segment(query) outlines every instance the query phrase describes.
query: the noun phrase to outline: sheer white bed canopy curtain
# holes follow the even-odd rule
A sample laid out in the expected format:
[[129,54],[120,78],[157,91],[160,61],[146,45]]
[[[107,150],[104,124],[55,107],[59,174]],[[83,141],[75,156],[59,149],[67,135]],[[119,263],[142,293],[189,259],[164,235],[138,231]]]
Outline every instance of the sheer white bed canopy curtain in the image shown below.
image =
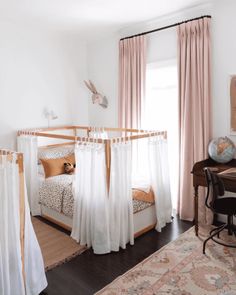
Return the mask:
[[19,182],[18,167],[16,163],[16,158],[11,162],[7,161],[7,156],[2,155],[0,164],[0,191],[1,195],[0,202],[0,274],[0,288],[1,294],[7,295],[16,294],[24,294],[24,284],[22,270],[21,251],[20,236],[20,232],[19,195]]
[[105,147],[104,143],[79,143],[75,149],[76,163],[79,168],[76,170],[75,189],[74,197],[75,197],[72,233],[71,236],[78,242],[83,245],[92,246],[95,254],[104,254],[113,251],[119,251],[120,247],[124,249],[129,241],[132,245],[134,237],[133,230],[133,214],[131,184],[131,147],[130,143],[119,143],[111,144],[111,172],[109,196],[108,196],[105,154]]
[[24,155],[24,163],[26,179],[26,183],[28,191],[28,198],[29,202],[30,210],[33,216],[40,215],[41,215],[41,212],[39,202],[39,193],[38,188],[39,190],[38,177],[38,141],[37,137],[32,134],[21,134],[21,135],[17,137],[17,141],[18,151],[23,153]]
[[82,245],[86,245],[89,247],[93,246],[94,253],[99,254],[110,253],[109,221],[108,206],[108,198],[106,182],[105,151],[104,144],[92,143],[82,143],[77,145],[75,149],[76,167],[80,167],[76,170],[75,181],[74,204],[73,224],[71,236]]
[[114,251],[118,251],[120,246],[123,249],[125,249],[128,242],[132,245],[134,244],[134,233],[133,214],[132,191],[132,184],[131,180],[132,168],[131,142],[130,141],[126,142],[118,142],[111,144],[111,171],[110,180],[109,203],[109,210],[110,218],[109,222],[110,226],[111,250]]
[[148,141],[148,162],[150,177],[150,183],[154,193],[155,199],[156,213],[157,219],[156,230],[160,231],[166,224],[171,222],[172,214],[172,206],[170,186],[170,181],[168,161],[168,153],[167,140],[164,135],[159,135],[153,138],[150,137]]
[[[24,226],[24,249],[21,248],[20,229],[20,190],[19,169],[16,154],[12,154],[12,158],[10,161],[7,155],[0,155],[0,192],[1,196],[0,201],[0,293],[4,295],[36,295],[46,288],[47,284],[41,252],[32,226],[30,216],[25,185],[25,193],[24,197],[25,207],[25,213],[24,217],[25,221]],[[23,273],[22,254],[24,258],[24,276]]]
[[166,135],[164,132],[160,135],[157,131],[157,136],[151,136],[147,138],[137,140],[133,146],[132,175],[132,188],[136,188],[148,192],[152,189],[154,194],[155,199],[156,217],[157,219],[156,230],[160,232],[163,227],[172,220],[172,204],[170,186],[170,178],[168,160],[168,145]]

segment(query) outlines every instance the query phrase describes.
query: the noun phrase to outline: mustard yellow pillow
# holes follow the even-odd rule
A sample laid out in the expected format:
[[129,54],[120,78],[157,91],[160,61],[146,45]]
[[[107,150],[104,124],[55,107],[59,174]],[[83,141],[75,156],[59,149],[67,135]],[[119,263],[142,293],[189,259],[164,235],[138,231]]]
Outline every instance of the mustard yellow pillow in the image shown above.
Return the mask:
[[133,189],[132,192],[133,199],[136,200],[150,203],[154,203],[155,202],[154,193],[152,189],[150,189],[149,193],[147,193],[143,191],[135,189]]
[[64,163],[70,163],[74,165],[75,163],[75,156],[74,154],[66,157],[51,159],[40,159],[41,162],[43,166],[45,174],[45,178],[46,178],[66,173],[64,171]]

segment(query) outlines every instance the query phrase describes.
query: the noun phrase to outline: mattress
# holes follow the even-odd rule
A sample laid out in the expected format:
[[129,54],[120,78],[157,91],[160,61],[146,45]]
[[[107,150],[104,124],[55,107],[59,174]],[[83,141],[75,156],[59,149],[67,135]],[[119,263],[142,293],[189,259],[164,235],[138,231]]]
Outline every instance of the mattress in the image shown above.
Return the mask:
[[[73,216],[73,205],[74,201],[73,194],[73,185],[74,175],[69,175],[64,174],[56,176],[45,179],[44,177],[40,177],[39,186],[39,203],[47,207],[65,215],[71,217]],[[151,191],[148,193],[135,189],[133,192],[133,212],[134,214],[143,210],[153,205],[154,201],[153,192]]]

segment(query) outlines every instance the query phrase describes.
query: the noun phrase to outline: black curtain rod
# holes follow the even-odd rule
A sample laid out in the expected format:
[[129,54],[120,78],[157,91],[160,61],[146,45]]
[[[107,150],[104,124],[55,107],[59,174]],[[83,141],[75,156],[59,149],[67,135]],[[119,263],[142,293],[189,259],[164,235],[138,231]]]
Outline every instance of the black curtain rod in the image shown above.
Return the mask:
[[129,39],[135,37],[144,35],[152,33],[163,30],[171,28],[182,24],[185,23],[196,20],[204,18],[211,18],[211,16],[209,15],[203,15],[205,16],[195,17],[197,18],[190,19],[180,22],[170,25],[155,29],[148,31],[147,31],[133,35],[126,37],[120,39],[120,41],[127,39]]

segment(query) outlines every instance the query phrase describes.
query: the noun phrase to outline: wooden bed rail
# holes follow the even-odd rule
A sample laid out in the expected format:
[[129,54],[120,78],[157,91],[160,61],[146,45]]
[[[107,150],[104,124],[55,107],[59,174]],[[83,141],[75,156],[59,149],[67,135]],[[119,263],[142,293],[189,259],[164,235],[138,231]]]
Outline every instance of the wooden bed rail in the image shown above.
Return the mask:
[[99,127],[87,126],[69,125],[71,126],[60,126],[45,128],[35,128],[22,130],[18,131],[18,135],[21,134],[30,134],[28,133],[35,134],[37,131],[38,133],[45,132],[49,132],[61,130],[83,130],[91,132],[95,127],[95,132],[97,130],[102,131],[119,132],[140,133],[155,132],[155,130],[145,130],[141,129],[125,128],[121,128],[103,127]]
[[[55,134],[49,133],[45,133],[45,131],[41,131],[35,130],[36,131],[30,130],[24,131],[18,131],[18,136],[23,135],[32,135],[40,137],[44,137],[58,139],[64,139],[69,141],[73,141],[77,142],[78,141],[82,141],[98,143],[105,143],[109,141],[111,143],[122,142],[132,140],[157,136],[162,136],[167,139],[167,132],[165,131],[146,131],[142,130],[138,131],[142,134],[131,135],[129,136],[119,137],[108,139],[94,138],[81,136],[73,135]],[[137,133],[136,129],[135,131],[126,131],[131,133],[133,132]],[[111,130],[114,131],[123,131],[123,129],[121,130]],[[128,129],[126,130],[130,130],[132,129]]]
[[[73,141],[73,143],[80,142],[85,142],[105,144],[105,158],[106,164],[107,184],[108,192],[110,187],[110,178],[111,156],[111,143],[123,142],[158,136],[162,136],[163,138],[167,139],[167,131],[159,131],[151,130],[151,131],[135,129],[127,128],[119,128],[101,127],[97,128],[89,126],[80,126],[74,125],[76,126],[70,125],[72,126],[62,126],[47,128],[43,128],[24,130],[18,131],[18,136],[23,135],[33,135],[38,137],[42,137],[67,140],[69,145],[69,141]],[[98,132],[102,131],[119,132],[125,133],[125,135],[123,136],[107,139],[95,138],[89,137],[90,132],[94,132],[92,131]],[[55,131],[61,131],[64,130],[73,130],[73,135],[57,134],[49,133]],[[86,131],[86,136],[77,136],[77,130],[82,130]],[[64,145],[67,143],[60,143],[62,144],[47,145],[47,147],[54,146]],[[127,135],[127,133],[137,133],[133,135]]]
[[20,197],[19,203],[20,229],[20,238],[21,252],[22,268],[22,272],[24,283],[25,285],[25,261],[24,257],[25,239],[25,234],[24,236],[25,228],[25,197],[24,176],[23,154],[19,153],[13,152],[9,150],[0,149],[0,162],[2,162],[3,157],[6,157],[7,161],[12,162],[15,158],[19,168],[19,191]]

